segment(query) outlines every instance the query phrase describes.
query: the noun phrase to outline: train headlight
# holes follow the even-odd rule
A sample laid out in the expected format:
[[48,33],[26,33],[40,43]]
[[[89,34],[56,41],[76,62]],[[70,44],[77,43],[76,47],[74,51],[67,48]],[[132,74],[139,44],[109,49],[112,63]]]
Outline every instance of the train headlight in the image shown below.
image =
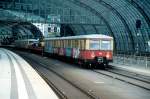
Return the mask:
[[101,51],[100,53],[99,51],[99,55],[102,55]]
[[106,58],[110,58],[110,55],[108,54],[107,53]]
[[95,53],[93,51],[91,54],[92,59],[93,58],[95,57]]

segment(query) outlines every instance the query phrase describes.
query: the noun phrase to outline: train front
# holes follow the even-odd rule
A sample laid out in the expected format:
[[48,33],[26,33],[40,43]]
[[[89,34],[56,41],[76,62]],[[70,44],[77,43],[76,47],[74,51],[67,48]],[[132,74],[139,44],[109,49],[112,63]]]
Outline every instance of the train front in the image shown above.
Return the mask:
[[101,38],[91,38],[86,40],[86,46],[85,44],[86,50],[82,50],[80,53],[80,57],[82,57],[82,60],[83,58],[85,64],[97,66],[100,65],[107,66],[109,62],[113,61],[113,38],[108,36]]

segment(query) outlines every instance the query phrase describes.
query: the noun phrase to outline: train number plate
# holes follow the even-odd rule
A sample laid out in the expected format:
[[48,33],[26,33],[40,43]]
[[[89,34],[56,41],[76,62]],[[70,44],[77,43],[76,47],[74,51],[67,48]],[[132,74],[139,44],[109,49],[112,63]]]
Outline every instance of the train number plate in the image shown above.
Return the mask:
[[98,57],[97,60],[97,62],[103,62],[103,57]]

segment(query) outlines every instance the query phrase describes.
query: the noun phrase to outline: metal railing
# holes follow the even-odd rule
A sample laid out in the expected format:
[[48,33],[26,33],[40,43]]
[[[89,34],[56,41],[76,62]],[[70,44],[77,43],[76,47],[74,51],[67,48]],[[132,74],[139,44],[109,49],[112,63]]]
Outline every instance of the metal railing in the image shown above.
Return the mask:
[[113,63],[123,65],[132,67],[136,68],[145,69],[149,69],[150,71],[150,57],[146,56],[141,56],[137,55],[139,56],[133,55],[119,54],[114,54],[113,59]]

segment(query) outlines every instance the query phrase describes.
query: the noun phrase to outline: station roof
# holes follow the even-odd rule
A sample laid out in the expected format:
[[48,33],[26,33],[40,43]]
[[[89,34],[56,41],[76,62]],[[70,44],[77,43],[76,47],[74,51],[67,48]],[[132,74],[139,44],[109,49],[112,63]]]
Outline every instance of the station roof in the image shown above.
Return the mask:
[[[148,41],[150,40],[150,1],[148,0],[2,0],[4,1],[0,1],[0,20],[9,22],[6,24],[11,24],[12,27],[12,22],[18,22],[16,23],[27,22],[34,22],[49,23],[64,24],[68,24],[72,29],[75,33],[76,35],[93,34],[102,34],[109,35],[114,37],[115,46],[118,51],[135,52],[133,51],[138,50],[141,52],[145,52],[150,51],[150,49],[148,45]],[[55,20],[50,20],[49,16],[56,16],[60,17],[61,21]]]

